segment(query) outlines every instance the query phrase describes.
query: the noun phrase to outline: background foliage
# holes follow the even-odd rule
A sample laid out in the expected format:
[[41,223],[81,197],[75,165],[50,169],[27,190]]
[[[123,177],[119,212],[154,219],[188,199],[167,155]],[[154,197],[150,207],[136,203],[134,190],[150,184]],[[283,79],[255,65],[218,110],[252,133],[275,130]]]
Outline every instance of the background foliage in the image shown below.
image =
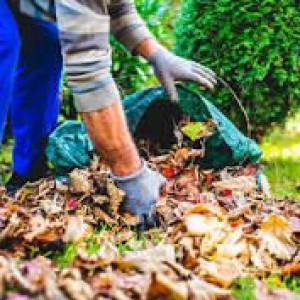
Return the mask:
[[[142,89],[152,84],[157,83],[148,64],[145,60],[137,56],[133,56],[117,41],[112,37],[111,41],[113,49],[113,62],[112,71],[118,85],[123,95],[132,93]],[[176,11],[175,7],[176,1],[172,0],[166,0],[162,1],[158,0],[136,0],[135,3],[140,14],[147,24],[148,27],[155,37],[163,44],[168,47],[170,47],[172,40],[172,23]]]
[[[283,121],[289,111],[293,111],[295,107],[299,106],[300,92],[300,48],[299,44],[300,32],[300,14],[299,4],[294,0],[249,0],[245,1],[219,0],[212,1],[196,0],[186,0],[182,2],[181,12],[176,22],[175,29],[175,51],[179,54],[200,62],[212,68],[231,84],[237,92],[246,107],[253,125],[259,130],[264,131],[266,125],[276,121]],[[222,90],[213,99],[214,103],[237,122],[241,116],[237,115],[236,106],[232,105],[232,98]]]

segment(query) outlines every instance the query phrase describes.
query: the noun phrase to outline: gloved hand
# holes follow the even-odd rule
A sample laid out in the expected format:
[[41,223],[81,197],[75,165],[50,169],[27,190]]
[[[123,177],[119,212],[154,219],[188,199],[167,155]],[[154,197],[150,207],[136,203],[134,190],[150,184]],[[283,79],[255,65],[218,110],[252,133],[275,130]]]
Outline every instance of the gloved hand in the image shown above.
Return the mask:
[[156,222],[155,209],[155,205],[158,199],[160,190],[162,186],[166,183],[166,179],[159,173],[150,169],[145,161],[143,161],[142,168],[130,175],[126,176],[118,176],[111,174],[112,179],[114,180],[119,188],[125,192],[126,196],[124,205],[124,209],[134,215],[140,217],[140,229],[143,230],[148,229],[155,226]]
[[168,96],[171,101],[176,102],[178,99],[178,97],[175,85],[175,81],[193,81],[200,84],[206,86],[212,90],[217,83],[216,74],[212,70],[201,65],[197,63],[177,56],[167,50],[161,46],[157,47],[159,48],[147,59],[152,66],[156,75],[164,87]]

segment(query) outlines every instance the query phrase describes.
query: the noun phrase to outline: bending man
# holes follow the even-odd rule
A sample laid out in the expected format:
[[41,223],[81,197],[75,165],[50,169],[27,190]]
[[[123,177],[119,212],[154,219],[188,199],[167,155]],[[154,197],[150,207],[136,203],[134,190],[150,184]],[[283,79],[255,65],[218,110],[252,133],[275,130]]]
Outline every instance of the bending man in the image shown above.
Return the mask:
[[[175,80],[192,80],[213,89],[216,83],[215,74],[210,70],[193,62],[175,56],[156,42],[136,12],[134,2],[129,0],[57,0],[56,5],[57,22],[59,29],[65,68],[68,78],[68,83],[73,92],[77,108],[81,115],[96,149],[103,154],[111,170],[112,176],[120,188],[126,192],[126,209],[135,215],[139,215],[145,225],[151,225],[153,217],[152,212],[159,195],[159,191],[165,180],[160,174],[152,170],[141,159],[128,130],[121,103],[119,92],[110,72],[111,60],[111,52],[109,42],[109,34],[111,33],[131,51],[146,58],[153,67],[156,74],[164,86],[171,100],[176,100],[177,96],[175,86]],[[47,7],[45,0],[40,0],[42,7]]]

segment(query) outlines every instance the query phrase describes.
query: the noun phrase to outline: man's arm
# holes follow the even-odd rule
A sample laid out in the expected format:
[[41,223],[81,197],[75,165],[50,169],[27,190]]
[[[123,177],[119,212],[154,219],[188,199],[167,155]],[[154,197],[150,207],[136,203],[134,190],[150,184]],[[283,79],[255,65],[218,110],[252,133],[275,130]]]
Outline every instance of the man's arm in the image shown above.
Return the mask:
[[119,187],[124,190],[127,196],[125,206],[127,210],[136,215],[140,216],[143,225],[153,225],[153,207],[159,195],[159,190],[164,181],[162,176],[148,167],[140,158],[129,132],[122,107],[118,90],[110,72],[111,59],[109,42],[110,20],[106,4],[107,0],[96,1],[82,0],[57,0],[57,16],[64,58],[64,62],[69,84],[74,94],[77,108],[81,115],[97,151],[102,153],[111,169],[112,175]]
[[217,84],[216,75],[213,71],[201,65],[177,56],[170,52],[157,42],[151,35],[145,24],[138,14],[133,1],[131,0],[111,0],[111,4],[108,11],[111,16],[111,22],[112,32],[116,38],[126,46],[128,50],[142,56],[149,61],[153,68],[156,75],[166,90],[168,97],[171,101],[178,101],[178,96],[175,84],[176,81],[192,81],[212,89]]
[[110,0],[110,4],[108,6],[108,11],[111,18],[111,32],[115,37],[118,41],[125,45],[125,46],[130,52],[134,52],[137,46],[142,42],[153,37],[142,19],[137,12],[135,6],[134,1],[130,0]]
[[[110,72],[111,58],[111,52],[109,42],[110,22],[110,18],[107,11],[106,1],[93,2],[80,0],[57,0],[57,15],[61,41],[64,57],[64,62],[69,84],[74,94],[77,109],[81,113],[89,134],[93,141],[96,148],[99,152],[103,153],[114,174],[119,175],[127,175],[136,170],[142,165],[131,137],[128,130],[122,107],[118,90]],[[88,5],[92,2],[92,6]]]
[[[110,22],[110,18],[107,12],[106,1],[62,0],[57,0],[56,3],[57,20],[64,59],[64,65],[68,78],[68,84],[74,95],[76,107],[79,112],[85,112],[92,111],[112,105],[116,101],[120,99],[119,92],[110,72],[111,62],[111,51],[109,42]],[[94,3],[98,5],[89,6]]]

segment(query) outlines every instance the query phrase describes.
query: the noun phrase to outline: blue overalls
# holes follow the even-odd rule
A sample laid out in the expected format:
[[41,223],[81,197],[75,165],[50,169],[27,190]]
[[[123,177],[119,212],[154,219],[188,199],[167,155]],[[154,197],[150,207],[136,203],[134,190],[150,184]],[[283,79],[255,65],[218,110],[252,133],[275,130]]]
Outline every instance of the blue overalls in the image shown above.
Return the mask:
[[15,141],[13,153],[13,171],[23,177],[30,178],[45,164],[44,149],[47,137],[56,125],[60,105],[59,92],[62,64],[62,60],[57,28],[54,24],[17,14],[13,16],[11,10],[8,6],[6,0],[0,0],[0,143],[1,145],[8,109],[10,113],[10,120]]

